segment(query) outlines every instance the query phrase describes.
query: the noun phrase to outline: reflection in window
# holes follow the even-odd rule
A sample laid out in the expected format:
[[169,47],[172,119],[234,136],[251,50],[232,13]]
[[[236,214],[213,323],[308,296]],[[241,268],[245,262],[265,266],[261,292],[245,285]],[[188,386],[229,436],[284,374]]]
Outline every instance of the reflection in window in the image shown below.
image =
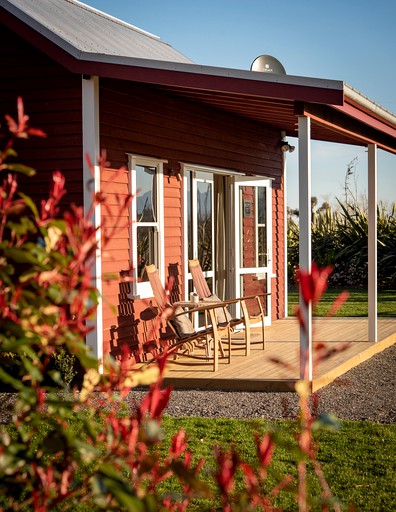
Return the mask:
[[189,259],[193,259],[196,254],[204,271],[213,271],[213,266],[212,262],[213,256],[213,246],[214,242],[213,231],[213,174],[204,172],[187,171],[186,175],[187,179],[187,213],[188,253]]
[[188,259],[194,259],[193,242],[193,238],[194,238],[193,234],[192,211],[193,197],[192,180],[193,176],[191,171],[188,171],[186,175],[187,181],[187,219],[188,227],[187,225],[188,235]]
[[136,184],[137,192],[136,196],[137,218],[136,216],[138,222],[156,222],[157,213],[156,210],[156,187],[157,171],[156,167],[136,165]]
[[267,265],[267,242],[266,219],[266,191],[264,187],[257,187],[257,238],[258,242],[257,253],[257,266],[261,267]]
[[148,281],[148,279],[145,273],[145,265],[154,264],[158,267],[158,233],[157,210],[157,168],[153,166],[136,165],[136,198],[137,240],[137,274],[138,282]]
[[264,267],[268,265],[267,244],[267,232],[266,217],[267,213],[266,192],[266,188],[258,186],[241,186],[239,190],[240,227],[239,238],[240,264],[242,268],[257,267]]
[[146,265],[155,264],[158,268],[157,253],[158,255],[157,246],[157,233],[154,227],[146,226],[137,226],[137,243],[138,265],[138,282],[147,281],[148,278],[144,271]]
[[212,269],[212,247],[213,243],[212,222],[212,183],[197,182],[197,211],[198,245],[198,258],[201,263],[201,267],[205,271]]

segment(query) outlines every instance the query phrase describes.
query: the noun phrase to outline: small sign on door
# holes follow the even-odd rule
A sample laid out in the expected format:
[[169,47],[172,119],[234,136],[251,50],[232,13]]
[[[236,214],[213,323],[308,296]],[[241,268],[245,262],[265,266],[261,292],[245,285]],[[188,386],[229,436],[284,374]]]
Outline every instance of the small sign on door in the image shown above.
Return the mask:
[[251,216],[251,201],[247,200],[244,200],[243,204],[244,206],[244,217],[248,217]]

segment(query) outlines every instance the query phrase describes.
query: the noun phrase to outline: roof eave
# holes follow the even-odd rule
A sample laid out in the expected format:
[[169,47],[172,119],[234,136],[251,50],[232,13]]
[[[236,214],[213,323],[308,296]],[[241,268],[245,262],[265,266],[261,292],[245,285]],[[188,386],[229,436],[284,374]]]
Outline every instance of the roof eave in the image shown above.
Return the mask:
[[354,105],[369,114],[383,121],[389,122],[392,126],[396,126],[396,115],[370,99],[352,87],[347,84],[344,84],[344,91],[346,103],[347,102]]
[[343,105],[343,83],[340,81],[282,75],[267,74],[248,71],[173,62],[82,53],[73,63],[69,61],[68,66],[70,70],[84,74],[96,75],[102,77],[123,79],[155,85],[237,94],[249,96],[276,98],[281,100],[306,101],[328,104]]

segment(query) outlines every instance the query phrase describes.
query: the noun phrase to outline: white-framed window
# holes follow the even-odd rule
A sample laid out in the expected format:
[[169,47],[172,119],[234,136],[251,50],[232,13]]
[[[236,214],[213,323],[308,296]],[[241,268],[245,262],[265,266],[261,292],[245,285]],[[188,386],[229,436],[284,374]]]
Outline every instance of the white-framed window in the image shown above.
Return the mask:
[[145,271],[145,265],[154,264],[157,268],[162,281],[164,276],[164,258],[163,199],[163,165],[164,161],[136,155],[128,155],[129,164],[130,190],[132,196],[131,211],[130,248],[131,265],[133,273],[132,292],[135,299],[153,297],[152,290]]

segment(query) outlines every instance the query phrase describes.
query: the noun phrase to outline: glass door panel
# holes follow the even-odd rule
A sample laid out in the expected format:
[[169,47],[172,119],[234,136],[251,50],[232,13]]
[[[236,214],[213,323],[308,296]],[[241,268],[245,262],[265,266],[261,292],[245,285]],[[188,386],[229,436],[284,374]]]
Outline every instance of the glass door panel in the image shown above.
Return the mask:
[[[271,261],[271,184],[269,179],[247,178],[235,178],[235,292],[236,296],[247,296],[270,293],[270,280],[268,276],[272,274]],[[268,324],[270,321],[270,300],[267,296],[263,301],[263,306]],[[257,312],[249,309],[257,306],[254,300],[247,302],[249,312],[253,314]]]
[[[261,274],[246,274],[240,275],[240,296],[247,297],[252,296],[256,296],[267,292],[268,288],[267,281],[268,273],[263,273]],[[260,312],[259,307],[256,299],[248,299],[246,303],[250,315],[257,316]],[[268,309],[268,298],[265,297],[261,299],[261,304],[266,317],[269,315],[267,313]]]
[[[214,272],[214,242],[215,238],[214,233],[214,188],[213,173],[186,169],[187,193],[187,229],[188,259],[198,258],[209,286],[213,292]],[[192,291],[194,291],[191,275],[187,270],[187,300]]]
[[196,250],[202,268],[204,272],[213,272],[213,243],[214,239],[213,232],[213,181],[206,180],[204,181],[197,180],[196,184],[197,196],[197,240],[198,244]]

